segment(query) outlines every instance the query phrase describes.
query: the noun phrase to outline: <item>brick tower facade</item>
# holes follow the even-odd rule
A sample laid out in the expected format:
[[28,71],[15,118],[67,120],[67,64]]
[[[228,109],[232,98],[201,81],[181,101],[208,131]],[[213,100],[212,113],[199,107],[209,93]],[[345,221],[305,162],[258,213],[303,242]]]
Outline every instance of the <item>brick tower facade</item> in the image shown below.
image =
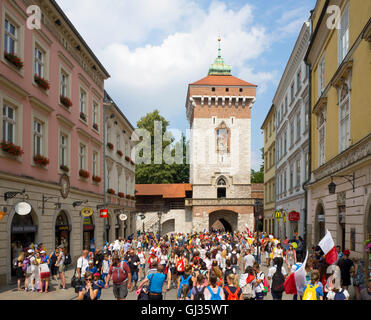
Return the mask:
[[223,227],[228,231],[246,231],[246,223],[251,232],[254,228],[254,200],[251,194],[250,174],[251,170],[251,110],[256,98],[256,85],[246,82],[231,75],[231,67],[225,64],[221,54],[219,37],[218,56],[210,68],[208,76],[196,82],[189,84],[186,103],[187,117],[189,121],[191,130],[190,165],[190,181],[193,186],[192,199],[186,199],[186,206],[192,208],[193,231],[200,231]]

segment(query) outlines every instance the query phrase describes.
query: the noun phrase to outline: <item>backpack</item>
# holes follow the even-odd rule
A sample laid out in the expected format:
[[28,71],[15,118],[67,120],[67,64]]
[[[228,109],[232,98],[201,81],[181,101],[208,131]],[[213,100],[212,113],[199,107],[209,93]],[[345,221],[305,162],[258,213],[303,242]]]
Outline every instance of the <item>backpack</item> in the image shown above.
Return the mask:
[[231,259],[231,265],[238,265],[238,261],[237,254],[233,253],[232,252]]
[[283,292],[284,290],[284,286],[285,278],[283,274],[282,273],[281,269],[278,269],[278,267],[275,273],[272,278],[272,292]]
[[71,258],[70,254],[67,254],[65,257],[64,265],[68,265],[71,264]]
[[[189,275],[185,280],[182,275],[181,278],[180,284],[178,290],[178,298],[181,298],[181,289],[183,285],[188,285],[189,287],[189,281],[192,277],[192,275]],[[191,289],[188,294],[188,297],[192,296],[191,295]]]
[[179,259],[176,266],[178,272],[184,272],[185,268],[184,258],[180,259]]
[[210,300],[222,300],[220,295],[220,291],[221,289],[219,286],[218,289],[217,293],[213,293],[213,292],[209,286],[207,288],[211,295]]
[[244,299],[251,299],[252,297],[252,284],[250,283],[247,284],[242,287],[242,292]]
[[304,292],[304,294],[302,300],[317,300],[317,297],[316,288],[318,288],[318,285],[307,284],[307,286]]
[[343,288],[340,292],[336,292],[334,298],[334,300],[346,300],[346,297],[344,293],[344,289]]
[[238,286],[237,288],[235,292],[235,293],[232,294],[232,293],[229,288],[230,287],[226,286],[225,289],[226,290],[228,294],[228,299],[226,300],[239,300],[239,296],[238,295],[240,291],[240,289]]
[[[127,273],[123,267],[123,264],[126,262],[122,260],[119,267],[113,266],[112,267],[112,279],[114,284],[117,284],[122,283],[122,282],[127,280],[128,279],[127,277]],[[123,278],[125,278],[126,276],[126,279]]]
[[194,296],[194,300],[205,300],[204,293],[205,287],[202,287],[200,291],[196,288],[198,287],[195,287],[195,292],[196,292]]

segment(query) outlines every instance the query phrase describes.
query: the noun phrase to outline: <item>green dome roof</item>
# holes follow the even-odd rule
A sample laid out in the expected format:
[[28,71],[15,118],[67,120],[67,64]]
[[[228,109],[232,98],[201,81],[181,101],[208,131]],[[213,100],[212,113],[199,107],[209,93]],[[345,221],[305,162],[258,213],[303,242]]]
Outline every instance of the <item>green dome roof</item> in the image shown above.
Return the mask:
[[224,59],[221,56],[221,52],[220,43],[221,39],[219,36],[218,40],[219,44],[218,52],[218,56],[215,60],[213,64],[210,66],[209,70],[208,75],[231,75],[231,66],[224,63]]

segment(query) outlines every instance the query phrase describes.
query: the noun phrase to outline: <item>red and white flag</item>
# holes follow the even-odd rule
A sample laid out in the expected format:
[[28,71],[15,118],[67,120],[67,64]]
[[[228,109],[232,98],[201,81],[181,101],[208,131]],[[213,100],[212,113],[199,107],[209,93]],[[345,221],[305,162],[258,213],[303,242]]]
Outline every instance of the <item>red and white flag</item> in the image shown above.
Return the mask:
[[322,240],[320,241],[318,245],[324,253],[325,254],[326,262],[330,265],[331,265],[337,261],[337,256],[336,247],[334,243],[333,239],[330,232],[327,230],[326,234]]
[[307,251],[305,260],[304,261],[302,265],[294,272],[289,275],[284,284],[284,286],[286,294],[298,294],[302,296],[304,293],[306,286],[306,274],[305,267],[307,262],[308,256],[308,251]]

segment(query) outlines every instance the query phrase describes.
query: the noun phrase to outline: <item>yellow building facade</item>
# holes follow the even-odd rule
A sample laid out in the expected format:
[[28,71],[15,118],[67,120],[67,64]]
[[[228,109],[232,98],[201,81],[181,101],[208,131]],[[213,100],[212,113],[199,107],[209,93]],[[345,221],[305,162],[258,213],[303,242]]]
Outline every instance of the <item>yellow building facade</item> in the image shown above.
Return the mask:
[[[371,238],[371,87],[371,1],[357,0],[318,0],[311,16],[311,41],[306,57],[306,62],[311,68],[311,179],[307,187],[308,193],[307,245],[317,245],[328,229],[331,233],[336,245],[351,251],[351,257],[364,259],[367,266],[369,258],[365,251],[365,241]],[[336,186],[335,191],[330,192],[330,186]]]
[[274,222],[275,200],[275,140],[276,136],[275,131],[275,112],[274,105],[272,105],[263,124],[261,128],[264,132],[264,224],[263,228],[264,232],[270,233],[274,233]]

